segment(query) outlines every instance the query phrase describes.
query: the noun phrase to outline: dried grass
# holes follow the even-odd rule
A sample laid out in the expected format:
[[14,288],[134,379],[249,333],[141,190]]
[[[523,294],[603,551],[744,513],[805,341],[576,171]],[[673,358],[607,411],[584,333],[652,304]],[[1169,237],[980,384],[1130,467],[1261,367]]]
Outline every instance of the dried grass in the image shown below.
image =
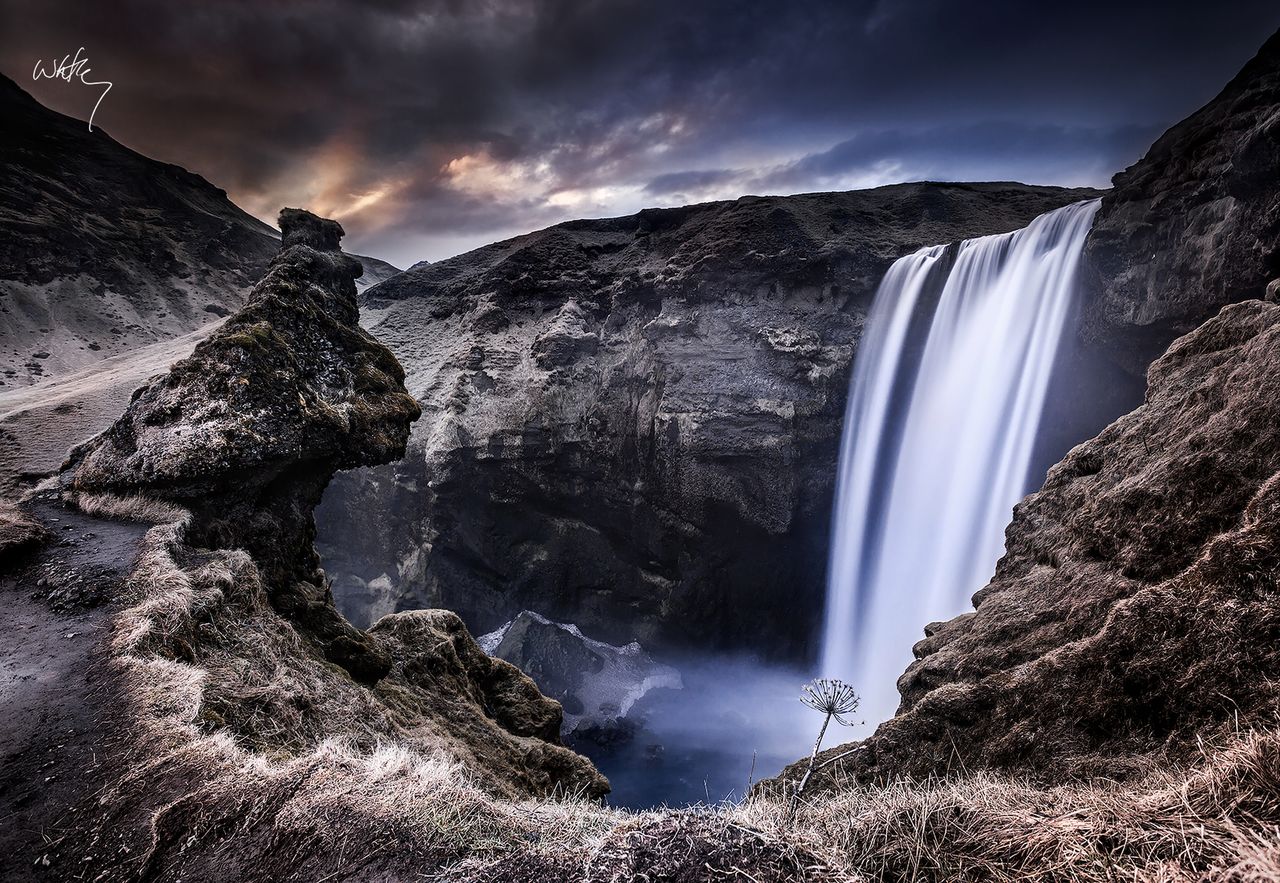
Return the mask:
[[109,807],[91,847],[119,841],[123,815],[144,808],[146,842],[130,845],[101,880],[156,876],[213,863],[217,874],[250,879],[341,879],[410,868],[430,879],[479,881],[556,880],[714,879],[896,881],[1259,881],[1280,879],[1280,738],[1274,727],[1239,734],[1190,770],[1153,773],[1136,786],[1105,783],[1044,788],[986,773],[871,788],[848,782],[842,792],[806,800],[792,813],[784,802],[759,794],[744,804],[631,814],[572,799],[517,801],[497,799],[446,734],[396,714],[304,647],[266,601],[251,558],[241,552],[193,552],[182,543],[185,517],[149,530],[131,586],[131,605],[116,621],[114,647],[142,733],[126,773],[99,800]]
[[906,781],[875,788],[850,785],[844,793],[808,802],[791,824],[775,801],[753,800],[737,811],[743,823],[772,837],[795,837],[817,856],[859,879],[882,880],[1174,881],[1280,879],[1276,858],[1280,841],[1280,735],[1273,729],[1238,735],[1230,744],[1205,754],[1203,762],[1193,771],[1153,774],[1137,786],[1109,782],[1044,788],[986,773],[921,783]]
[[[190,550],[183,541],[188,515],[148,530],[127,590],[127,608],[114,618],[112,647],[136,725],[133,754],[123,774],[99,800],[107,808],[92,843],[118,840],[123,818],[140,806],[149,815],[150,843],[128,848],[128,858],[101,879],[129,879],[233,837],[255,839],[259,828],[270,829],[270,841],[297,840],[301,851],[330,870],[372,859],[355,854],[378,843],[398,842],[397,851],[434,865],[519,844],[554,857],[572,854],[610,830],[619,814],[572,799],[518,802],[496,799],[475,770],[464,768],[457,758],[470,754],[426,722],[410,720],[312,651],[270,607],[252,560],[245,552]],[[274,859],[263,864],[262,879],[272,879]]]
[[117,519],[155,525],[172,523],[184,519],[187,513],[178,505],[139,494],[124,496],[106,493],[79,493],[69,496],[69,500],[85,514],[96,517]]

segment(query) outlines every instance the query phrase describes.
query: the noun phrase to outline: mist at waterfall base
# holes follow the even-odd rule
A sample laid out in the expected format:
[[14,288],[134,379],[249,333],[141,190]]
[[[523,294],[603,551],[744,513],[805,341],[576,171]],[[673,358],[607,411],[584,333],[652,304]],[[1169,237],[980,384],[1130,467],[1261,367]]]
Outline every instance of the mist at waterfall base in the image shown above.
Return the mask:
[[[613,746],[570,740],[571,747],[587,755],[611,781],[610,805],[637,810],[742,801],[751,783],[778,774],[783,767],[808,754],[822,722],[821,716],[799,703],[801,688],[813,673],[801,669],[761,663],[749,658],[713,656],[671,657],[661,660],[679,669],[683,689],[655,689],[641,698],[628,716],[638,723],[634,736]],[[827,742],[833,746],[848,736],[833,727]]]
[[[821,672],[851,682],[863,698],[862,715],[870,725],[892,716],[898,705],[895,681],[912,660],[912,646],[924,636],[926,626],[971,609],[970,597],[992,577],[1014,504],[1042,481],[1045,452],[1088,436],[1079,433],[1099,419],[1094,414],[1064,415],[1059,407],[1047,421],[1045,403],[1051,391],[1071,388],[1064,370],[1075,354],[1060,347],[1074,320],[1079,258],[1099,201],[1092,200],[1047,213],[1020,231],[965,241],[957,247],[931,246],[898,260],[887,273],[876,295],[856,359],[847,407],[833,515]],[[1102,412],[1123,406],[1119,401],[1105,403]]]

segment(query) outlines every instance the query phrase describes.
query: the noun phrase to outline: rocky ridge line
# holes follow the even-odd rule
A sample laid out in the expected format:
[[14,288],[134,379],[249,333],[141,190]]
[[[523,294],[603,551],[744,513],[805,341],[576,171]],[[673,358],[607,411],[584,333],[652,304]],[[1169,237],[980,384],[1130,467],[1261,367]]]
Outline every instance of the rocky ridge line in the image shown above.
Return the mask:
[[1264,297],[1275,299],[1280,291],[1280,128],[1280,35],[1277,31],[1216,98],[1160,137],[1141,160],[1116,176],[1096,218],[1084,254],[1087,296],[1083,310],[1081,336],[1098,351],[1138,377],[1175,338],[1199,326],[1226,304]]

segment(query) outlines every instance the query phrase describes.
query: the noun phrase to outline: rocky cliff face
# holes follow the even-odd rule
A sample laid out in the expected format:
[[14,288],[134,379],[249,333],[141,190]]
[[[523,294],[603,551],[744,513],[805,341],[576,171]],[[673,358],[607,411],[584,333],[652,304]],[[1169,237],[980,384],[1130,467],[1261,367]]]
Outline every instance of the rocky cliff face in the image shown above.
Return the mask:
[[1188,761],[1235,729],[1272,725],[1280,696],[1273,676],[1280,662],[1280,306],[1250,300],[1233,306],[1174,344],[1151,368],[1147,402],[1071,452],[1049,475],[1044,487],[1017,507],[994,580],[974,596],[975,611],[931,626],[914,650],[917,660],[899,680],[903,707],[854,753],[828,770],[867,779],[991,768],[1051,779],[1120,775]]
[[322,550],[341,604],[359,622],[392,610],[428,605],[458,610],[473,629],[487,632],[525,609],[570,620],[609,643],[752,646],[780,656],[802,653],[821,607],[831,493],[850,364],[872,294],[891,261],[922,245],[1017,229],[1042,212],[1095,193],[1007,184],[917,184],[859,192],[741,200],[560,225],[403,274],[365,293],[365,322],[406,366],[408,387],[425,407],[402,463],[338,479],[320,511]]
[[1105,195],[1086,248],[1084,267],[1089,290],[1083,317],[1082,336],[1137,377],[1177,336],[1189,332],[1229,303],[1275,295],[1280,283],[1280,161],[1280,36],[1278,32],[1213,101],[1161,137],[1142,160],[1114,178],[1114,189]]

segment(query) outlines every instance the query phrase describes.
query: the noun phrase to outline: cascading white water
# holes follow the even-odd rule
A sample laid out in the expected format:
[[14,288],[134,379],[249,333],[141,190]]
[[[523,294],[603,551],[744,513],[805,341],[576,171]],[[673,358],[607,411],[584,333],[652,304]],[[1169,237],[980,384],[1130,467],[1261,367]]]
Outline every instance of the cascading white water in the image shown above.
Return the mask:
[[1022,495],[1059,341],[1072,306],[1080,254],[1099,201],[1077,203],[1038,217],[1024,230],[962,242],[943,286],[918,360],[913,356],[908,331],[930,276],[946,247],[925,248],[894,263],[879,287],[855,364],[841,448],[829,568],[822,673],[854,683],[863,697],[863,712],[871,723],[892,716],[898,701],[894,681],[911,660],[911,648],[927,623],[952,617],[968,607],[969,597],[989,579],[1003,550],[1003,530]]

